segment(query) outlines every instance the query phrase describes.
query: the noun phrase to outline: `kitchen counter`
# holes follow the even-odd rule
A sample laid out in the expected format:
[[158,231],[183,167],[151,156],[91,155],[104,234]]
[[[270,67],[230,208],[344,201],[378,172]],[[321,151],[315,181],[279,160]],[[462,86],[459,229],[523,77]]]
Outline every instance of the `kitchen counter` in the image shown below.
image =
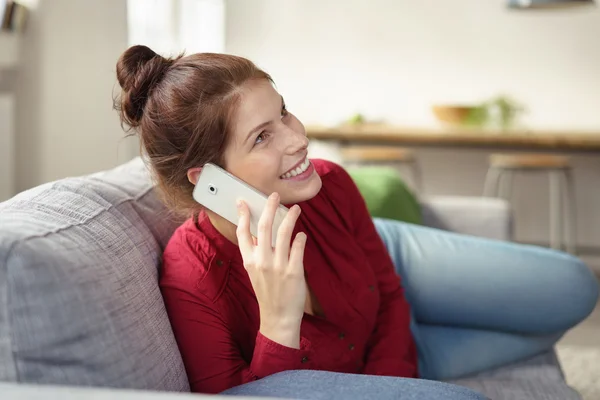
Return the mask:
[[465,128],[428,129],[423,128],[398,127],[386,125],[362,124],[362,125],[331,127],[307,126],[306,131],[310,139],[339,142],[343,144],[351,143],[400,145],[405,146],[416,146],[508,149],[537,151],[592,152],[600,152],[600,130],[596,132],[562,131],[537,131],[521,130],[499,131]]

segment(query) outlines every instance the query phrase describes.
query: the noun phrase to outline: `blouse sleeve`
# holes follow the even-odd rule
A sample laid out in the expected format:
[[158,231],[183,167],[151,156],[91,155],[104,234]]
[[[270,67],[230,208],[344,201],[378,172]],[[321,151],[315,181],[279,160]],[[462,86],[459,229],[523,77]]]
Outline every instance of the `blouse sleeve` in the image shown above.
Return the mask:
[[163,259],[163,270],[168,272],[161,277],[160,286],[169,318],[186,370],[191,388],[193,392],[215,393],[285,370],[311,368],[310,343],[305,338],[301,338],[300,349],[290,348],[277,343],[257,332],[253,356],[250,362],[244,359],[239,346],[236,342],[231,324],[219,311],[216,303],[201,293],[195,285],[190,283],[189,274],[168,271],[189,271],[191,266],[180,263],[189,263],[190,257],[180,257],[172,252],[165,252]]

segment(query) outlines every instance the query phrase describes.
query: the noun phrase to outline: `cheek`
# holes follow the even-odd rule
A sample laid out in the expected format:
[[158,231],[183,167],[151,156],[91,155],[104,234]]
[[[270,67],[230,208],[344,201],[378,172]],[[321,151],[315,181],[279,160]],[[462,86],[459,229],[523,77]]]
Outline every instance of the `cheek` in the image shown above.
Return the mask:
[[279,162],[281,158],[272,156],[263,153],[255,157],[233,163],[230,172],[254,187],[266,193],[274,190],[273,185],[275,178],[278,178],[278,173],[281,168]]

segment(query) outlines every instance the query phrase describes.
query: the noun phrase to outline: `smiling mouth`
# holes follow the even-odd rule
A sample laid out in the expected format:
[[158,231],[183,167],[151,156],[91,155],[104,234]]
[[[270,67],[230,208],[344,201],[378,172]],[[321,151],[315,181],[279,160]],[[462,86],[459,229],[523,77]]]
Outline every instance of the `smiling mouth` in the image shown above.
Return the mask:
[[288,179],[296,176],[301,174],[307,170],[310,165],[310,162],[306,156],[305,159],[296,167],[292,169],[284,174],[280,176],[280,179]]

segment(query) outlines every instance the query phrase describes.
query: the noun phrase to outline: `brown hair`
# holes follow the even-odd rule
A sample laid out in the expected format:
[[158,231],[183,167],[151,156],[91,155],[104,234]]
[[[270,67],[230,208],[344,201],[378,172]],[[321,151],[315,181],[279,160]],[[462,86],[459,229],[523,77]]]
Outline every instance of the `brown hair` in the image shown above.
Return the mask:
[[122,90],[119,98],[115,100],[115,108],[119,111],[123,128],[139,134],[142,150],[146,155],[163,200],[173,211],[187,216],[201,208],[192,198],[193,185],[188,181],[187,174],[188,169],[201,166],[210,161],[225,168],[223,156],[229,133],[229,123],[240,97],[239,90],[244,83],[253,79],[266,79],[272,82],[271,77],[247,59],[233,55],[206,53],[164,58],[145,46],[137,45],[129,48],[121,55],[117,63],[117,77]]

